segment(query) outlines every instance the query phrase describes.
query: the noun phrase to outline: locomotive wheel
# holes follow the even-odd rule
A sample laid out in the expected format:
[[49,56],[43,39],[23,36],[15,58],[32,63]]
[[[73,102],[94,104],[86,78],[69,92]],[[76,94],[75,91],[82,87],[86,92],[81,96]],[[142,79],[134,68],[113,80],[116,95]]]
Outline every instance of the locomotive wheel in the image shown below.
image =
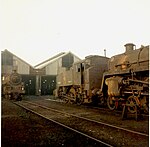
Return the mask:
[[129,96],[127,100],[127,104],[131,106],[128,106],[128,111],[131,113],[136,113],[137,109],[136,103],[135,96]]
[[70,104],[75,103],[76,97],[76,92],[74,88],[72,87],[69,92],[69,94],[68,94],[70,98],[68,102],[68,103],[72,103]]
[[81,105],[83,103],[83,99],[81,95],[77,97],[76,100],[77,105]]
[[74,93],[69,93],[70,96],[69,103],[72,104],[75,102],[75,97]]
[[114,110],[116,108],[115,101],[114,97],[109,96],[107,99],[107,105],[110,110]]
[[145,96],[140,100],[140,104],[142,108],[143,111],[144,109],[144,113],[148,114],[149,112],[149,104],[148,106],[149,103],[147,101],[148,98]]
[[69,103],[69,99],[67,98],[64,99],[65,103]]
[[20,101],[22,100],[22,95],[18,95],[17,99],[15,100]]

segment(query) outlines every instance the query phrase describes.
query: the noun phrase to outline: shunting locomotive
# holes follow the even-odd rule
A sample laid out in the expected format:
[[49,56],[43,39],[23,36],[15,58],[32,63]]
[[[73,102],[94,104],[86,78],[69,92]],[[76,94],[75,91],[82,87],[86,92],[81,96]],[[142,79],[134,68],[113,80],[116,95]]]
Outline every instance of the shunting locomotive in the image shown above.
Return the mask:
[[18,71],[14,70],[13,73],[5,75],[2,76],[2,96],[5,98],[12,100],[22,100],[22,98],[25,93],[24,87],[24,83],[22,81],[21,75],[16,72]]
[[109,58],[103,56],[93,55],[89,55],[91,56],[87,56],[85,59],[78,62],[74,63],[70,69],[63,69],[57,77],[57,95],[58,97],[62,97],[64,98],[66,102],[74,102],[78,104],[85,103],[89,103],[94,102],[93,99],[93,94],[94,90],[95,92],[99,90],[101,86],[102,78],[104,72],[108,70],[108,66],[107,63]]

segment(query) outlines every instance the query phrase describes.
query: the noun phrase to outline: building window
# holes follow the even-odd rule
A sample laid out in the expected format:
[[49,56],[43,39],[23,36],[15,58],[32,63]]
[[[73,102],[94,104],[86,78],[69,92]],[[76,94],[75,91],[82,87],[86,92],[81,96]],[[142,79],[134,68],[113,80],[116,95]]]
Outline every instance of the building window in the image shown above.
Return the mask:
[[11,65],[12,67],[13,63],[13,56],[11,54],[4,52],[3,51],[1,58],[2,56],[1,61],[2,65]]
[[62,67],[68,67],[68,68],[72,66],[73,62],[73,55],[71,54],[69,54],[65,56],[62,58]]

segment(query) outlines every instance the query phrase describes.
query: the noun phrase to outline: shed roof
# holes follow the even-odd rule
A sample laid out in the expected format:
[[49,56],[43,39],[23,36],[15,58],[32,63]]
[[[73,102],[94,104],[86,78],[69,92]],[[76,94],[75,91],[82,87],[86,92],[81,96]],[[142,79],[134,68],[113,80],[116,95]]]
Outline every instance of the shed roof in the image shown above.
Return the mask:
[[33,67],[36,69],[41,69],[45,67],[51,63],[52,63],[61,58],[65,56],[70,53],[71,54],[73,55],[80,60],[81,60],[81,59],[69,51],[70,52],[62,52],[50,58],[39,64]]
[[3,51],[1,51],[1,54],[5,52],[6,53],[8,53],[17,58],[29,66],[33,68],[33,66],[28,63],[14,54],[6,49]]

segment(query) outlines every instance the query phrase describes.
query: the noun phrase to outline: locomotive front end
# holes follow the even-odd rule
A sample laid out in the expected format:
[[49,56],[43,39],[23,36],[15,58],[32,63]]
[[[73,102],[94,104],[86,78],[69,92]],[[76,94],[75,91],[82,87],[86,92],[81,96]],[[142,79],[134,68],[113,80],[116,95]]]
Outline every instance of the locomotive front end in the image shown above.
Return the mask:
[[12,72],[12,74],[3,76],[2,81],[2,95],[6,98],[12,99],[15,100],[22,100],[22,96],[25,94],[24,83],[23,84],[21,76],[22,75],[18,74],[15,70],[13,74]]
[[119,100],[126,104],[127,102],[128,104],[128,110],[133,113],[135,113],[136,109],[134,108],[138,107],[141,110],[145,110],[143,111],[148,112],[149,94],[149,46],[142,46],[138,49],[135,49],[135,45],[131,43],[125,45],[126,49],[125,53],[114,56],[109,60],[108,65],[109,69],[107,75],[107,77],[105,83],[108,87],[108,96],[107,103],[109,108],[113,110],[114,109],[118,107]]

